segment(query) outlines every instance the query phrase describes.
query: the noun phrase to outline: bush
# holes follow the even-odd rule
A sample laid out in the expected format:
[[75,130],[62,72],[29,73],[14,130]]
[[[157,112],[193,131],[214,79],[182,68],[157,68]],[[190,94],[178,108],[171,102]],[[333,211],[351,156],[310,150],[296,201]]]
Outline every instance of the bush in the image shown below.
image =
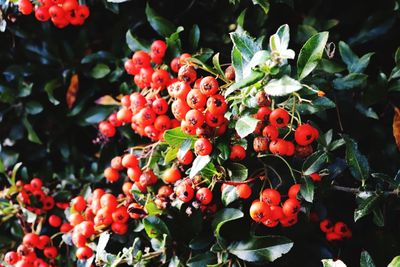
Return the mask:
[[83,6],[72,0],[54,2],[21,0],[1,4],[0,22],[2,26],[0,96],[1,132],[0,169],[2,182],[1,205],[1,263],[5,266],[118,266],[154,266],[258,266],[345,266],[399,266],[398,220],[400,117],[399,105],[400,49],[395,30],[398,25],[398,3],[393,1],[379,7],[372,3],[335,1],[158,1],[87,1]]

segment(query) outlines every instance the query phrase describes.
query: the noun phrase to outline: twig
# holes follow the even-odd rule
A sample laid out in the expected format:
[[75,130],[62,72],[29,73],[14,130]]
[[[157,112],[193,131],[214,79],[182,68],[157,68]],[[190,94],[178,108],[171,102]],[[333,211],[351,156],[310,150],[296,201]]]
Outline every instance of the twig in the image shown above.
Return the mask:
[[[370,191],[372,190],[367,191],[361,190],[358,188],[345,187],[343,186],[333,185],[332,187],[334,190],[346,192],[356,194],[364,192],[365,193],[369,193],[373,194],[378,192],[376,191]],[[385,195],[399,195],[399,189],[393,189],[395,190],[387,191],[383,191],[381,192]]]

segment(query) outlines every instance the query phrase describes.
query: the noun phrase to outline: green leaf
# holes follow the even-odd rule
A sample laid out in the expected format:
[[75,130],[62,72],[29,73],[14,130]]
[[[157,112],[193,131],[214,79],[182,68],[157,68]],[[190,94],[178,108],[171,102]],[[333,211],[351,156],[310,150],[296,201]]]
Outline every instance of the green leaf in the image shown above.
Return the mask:
[[326,163],[328,158],[328,155],[323,151],[316,151],[305,160],[303,164],[302,170],[304,175],[309,175],[313,173],[318,172],[322,167],[322,165]]
[[205,252],[207,253],[202,253],[190,258],[186,263],[187,266],[192,267],[203,267],[209,265],[207,264],[212,264],[216,262],[217,260],[217,258],[215,254],[211,252]]
[[132,52],[133,51],[142,50],[147,51],[149,48],[149,44],[142,40],[140,40],[135,36],[132,34],[131,30],[128,30],[126,33],[126,43]]
[[290,30],[288,25],[287,24],[283,24],[285,25],[280,26],[277,31],[276,33],[278,36],[280,40],[281,46],[283,47],[287,47],[289,46],[290,36]]
[[369,63],[371,56],[375,53],[370,53],[366,54],[360,58],[355,54],[347,44],[341,41],[340,43],[339,41],[339,51],[344,62],[345,62],[350,73],[361,73],[365,70]]
[[175,32],[176,26],[171,22],[164,18],[159,16],[149,5],[148,3],[147,3],[145,11],[147,18],[148,21],[153,29],[159,34],[164,37],[165,37],[169,36]]
[[363,251],[361,254],[360,261],[360,267],[375,267],[375,265],[371,257],[367,251]]
[[393,179],[394,178],[386,174],[382,173],[372,173],[371,176],[376,179],[382,180],[382,181],[387,183],[394,187],[398,187],[400,184]]
[[374,224],[378,226],[379,227],[384,227],[384,216],[382,210],[379,208],[377,208],[373,210],[373,220]]
[[248,116],[243,116],[236,122],[235,129],[240,138],[243,138],[252,133],[253,133],[258,123],[258,120],[252,117]]
[[239,163],[232,163],[228,165],[227,168],[228,175],[232,181],[243,181],[247,179],[248,177],[248,171],[247,167]]
[[378,120],[379,118],[378,114],[370,107],[366,107],[365,105],[360,103],[356,103],[355,107],[360,113],[369,118],[370,118]]
[[312,114],[323,111],[328,109],[335,108],[335,104],[333,101],[326,97],[317,97],[310,103],[303,102],[296,106],[297,110],[303,115],[307,115]]
[[212,228],[215,235],[218,239],[220,236],[220,230],[222,226],[226,223],[230,221],[236,220],[241,218],[245,216],[244,215],[242,211],[238,209],[228,208],[224,208],[216,213],[214,218],[212,222]]
[[110,69],[108,66],[102,63],[98,63],[91,71],[91,76],[96,79],[100,79],[103,78],[110,73],[111,70]]
[[302,184],[300,192],[305,201],[312,203],[314,198],[314,184],[312,180],[307,176],[305,177],[304,178],[305,182],[306,183]]
[[35,101],[29,101],[28,103],[27,101],[25,108],[28,114],[34,115],[38,114],[43,111],[43,107],[42,106],[39,102]]
[[323,267],[346,267],[346,265],[342,262],[344,261],[338,260],[328,259],[325,259],[321,260],[321,261],[323,265]]
[[354,221],[356,222],[360,219],[369,214],[374,210],[379,202],[380,198],[380,196],[378,195],[375,195],[371,196],[366,199],[362,199],[357,209],[355,209],[354,214]]
[[268,14],[270,5],[269,2],[269,0],[252,0],[254,5],[260,5],[260,6],[263,10],[265,14]]
[[358,146],[356,142],[352,139],[347,136],[343,136],[346,143],[346,161],[349,167],[352,176],[358,180],[362,180],[364,181],[368,179],[370,170],[369,164],[367,159],[366,156],[362,155],[358,149]]
[[333,85],[335,89],[340,90],[346,90],[358,87],[362,87],[365,86],[368,77],[366,74],[358,73],[351,73],[346,76],[337,78],[333,80]]
[[351,49],[345,42],[341,41],[339,43],[339,52],[343,61],[347,66],[350,72],[351,66],[355,65],[358,62],[359,58]]
[[111,112],[114,108],[113,106],[94,106],[87,111],[83,114],[81,119],[84,121],[80,123],[81,125],[96,124],[100,122],[106,118]]
[[143,221],[144,227],[147,234],[150,238],[153,238],[162,239],[164,234],[165,234],[170,237],[170,233],[167,226],[159,217],[155,216],[148,216],[143,219]]
[[166,39],[167,47],[167,51],[166,53],[168,57],[172,58],[176,57],[180,55],[182,51],[181,46],[181,42],[179,34],[185,29],[181,26],[179,26],[174,33],[173,33],[168,37]]
[[265,74],[262,72],[256,71],[252,71],[250,75],[243,79],[237,82],[236,82],[232,85],[225,91],[224,96],[227,97],[234,92],[238,90],[252,85],[264,78]]
[[41,144],[43,144],[42,143],[32,126],[30,122],[28,120],[26,116],[23,116],[22,119],[22,121],[24,125],[28,132],[28,140],[34,143]]
[[223,202],[224,206],[228,206],[231,203],[235,201],[239,198],[239,196],[237,192],[236,187],[231,185],[225,185],[222,192],[221,196],[222,204]]
[[[231,57],[232,65],[235,70],[235,81],[237,82],[241,82],[243,78],[244,62],[243,63],[244,60],[239,50],[234,46],[231,52]],[[230,94],[224,93],[225,97],[229,95]],[[234,90],[230,91],[233,92]]]
[[159,209],[155,203],[153,202],[155,201],[149,200],[151,201],[147,201],[145,207],[146,210],[149,215],[158,215],[162,214],[163,211]]
[[400,47],[398,47],[395,53],[394,60],[395,58],[395,62],[398,67],[400,67]]
[[179,147],[169,147],[167,150],[164,158],[166,163],[168,163],[175,159],[177,156],[179,149]]
[[30,223],[31,224],[35,222],[37,217],[38,216],[34,213],[22,207],[21,208],[22,212],[24,217],[26,218],[26,222]]
[[254,55],[257,51],[261,50],[261,46],[246,32],[244,31],[235,31],[237,32],[230,33],[230,36],[234,45],[238,50],[246,63],[250,62],[250,61]]
[[216,169],[215,165],[211,162],[209,162],[201,171],[201,175],[203,178],[207,180],[211,180],[211,179],[214,175],[219,174],[217,170]]
[[288,253],[293,246],[293,242],[286,237],[278,236],[252,236],[246,240],[233,242],[228,246],[228,251],[236,256],[241,259],[250,262],[271,262],[279,258],[284,254]]
[[47,93],[49,101],[54,105],[58,105],[60,102],[54,96],[54,91],[55,89],[60,87],[61,85],[57,79],[55,79],[46,83],[45,88],[44,86],[44,91]]
[[400,256],[397,256],[394,258],[393,259],[389,264],[388,267],[396,267],[400,266]]
[[195,160],[193,161],[189,176],[191,178],[192,178],[198,174],[211,160],[211,157],[208,155],[204,156],[197,156]]
[[290,94],[299,90],[303,88],[300,82],[294,79],[293,79],[286,75],[285,74],[282,78],[278,79],[279,80],[275,79],[270,80],[264,88],[265,92],[269,95],[274,96],[282,96]]
[[169,145],[173,147],[179,147],[188,139],[195,140],[195,137],[182,132],[180,127],[179,127],[165,131],[164,136],[165,142]]
[[337,140],[335,140],[330,144],[329,144],[327,148],[329,152],[330,151],[333,151],[337,149],[345,144],[345,142],[343,138]]
[[218,53],[214,55],[212,59],[213,64],[214,68],[221,77],[225,77],[225,74],[220,65],[219,57],[219,53]]
[[95,62],[108,61],[110,62],[115,60],[115,58],[112,53],[105,51],[98,51],[98,52],[90,54],[82,58],[81,63],[82,64],[90,63]]
[[304,45],[301,49],[299,55],[297,63],[297,71],[299,80],[301,80],[310,74],[312,71],[318,64],[323,55],[324,50],[329,36],[328,32],[321,32],[311,37]]
[[196,51],[197,50],[200,37],[200,30],[198,25],[196,24],[194,24],[190,32],[189,37],[189,44],[192,51]]

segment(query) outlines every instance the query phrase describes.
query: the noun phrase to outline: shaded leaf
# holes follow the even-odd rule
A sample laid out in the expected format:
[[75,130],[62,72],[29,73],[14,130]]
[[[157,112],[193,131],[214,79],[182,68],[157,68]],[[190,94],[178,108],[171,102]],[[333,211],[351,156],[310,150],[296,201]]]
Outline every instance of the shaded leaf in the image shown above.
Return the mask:
[[359,180],[364,180],[368,179],[370,170],[369,164],[367,159],[366,156],[362,155],[358,149],[358,146],[356,142],[352,139],[347,136],[343,136],[346,143],[346,161],[349,167],[351,173],[353,177]]
[[148,3],[147,3],[145,11],[147,18],[148,21],[153,29],[159,34],[164,37],[165,37],[169,36],[175,32],[176,26],[171,22],[164,18],[159,16],[149,5]]
[[204,156],[197,156],[193,162],[192,165],[190,172],[189,177],[192,178],[198,174],[211,160],[211,157],[208,155]]
[[371,257],[367,251],[363,251],[361,254],[360,261],[360,267],[375,267],[375,265]]
[[143,219],[143,221],[144,227],[147,234],[150,238],[153,238],[162,239],[163,235],[165,234],[170,237],[170,233],[167,226],[159,217],[155,216],[148,216]]
[[226,223],[230,221],[236,220],[241,218],[245,216],[244,215],[242,211],[238,209],[228,208],[224,208],[216,213],[214,218],[212,222],[212,228],[214,233],[216,237],[220,237],[220,233],[219,233],[222,226]]
[[43,144],[42,143],[38,136],[33,128],[33,127],[29,121],[28,120],[26,116],[22,117],[22,122],[27,130],[28,132],[28,140],[34,143],[41,144]]
[[333,80],[333,85],[335,89],[342,90],[346,90],[359,87],[363,87],[364,86],[366,82],[368,77],[366,74],[358,73],[351,73],[346,76],[337,78]]
[[354,221],[356,222],[360,219],[371,213],[376,207],[379,202],[380,198],[381,197],[377,195],[373,195],[365,199],[361,199],[359,205],[355,211],[354,212]]
[[96,79],[100,79],[103,78],[110,73],[111,70],[110,69],[108,66],[102,63],[98,63],[91,71],[91,76]]
[[228,246],[228,251],[236,256],[241,259],[250,262],[271,262],[279,258],[284,254],[288,253],[293,246],[293,242],[286,237],[276,236],[252,236],[246,240],[233,242]]
[[316,151],[305,160],[303,164],[302,170],[304,175],[309,175],[313,173],[318,172],[322,167],[322,165],[326,163],[328,158],[328,155],[323,151]]

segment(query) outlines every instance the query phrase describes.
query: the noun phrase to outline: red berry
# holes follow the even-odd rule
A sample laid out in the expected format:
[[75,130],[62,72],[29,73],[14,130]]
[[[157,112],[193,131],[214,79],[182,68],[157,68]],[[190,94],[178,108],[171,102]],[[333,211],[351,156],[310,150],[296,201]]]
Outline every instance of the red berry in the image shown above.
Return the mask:
[[59,216],[55,215],[51,215],[48,219],[48,221],[50,225],[50,226],[54,227],[58,227],[62,224],[62,220]]
[[309,175],[311,179],[315,182],[321,181],[321,177],[319,173],[313,173]]
[[156,57],[158,57],[163,58],[165,54],[167,48],[167,44],[163,41],[161,40],[157,40],[153,42],[150,48],[152,54]]
[[295,132],[295,139],[296,143],[302,146],[305,146],[311,144],[314,140],[314,128],[308,124],[303,124],[298,127]]
[[239,198],[246,199],[250,197],[252,193],[252,191],[251,187],[247,184],[241,184],[236,186],[236,191],[239,197]]
[[203,114],[199,111],[195,109],[192,109],[187,112],[185,116],[185,121],[187,121],[189,125],[193,126],[195,128],[202,126],[205,121],[205,118]]
[[86,246],[82,247],[79,247],[76,252],[76,255],[77,259],[82,260],[86,260],[93,256],[93,250],[90,248]]
[[195,69],[192,66],[188,65],[184,65],[180,67],[178,73],[178,79],[187,83],[192,83],[196,80],[197,76]]
[[262,195],[262,201],[266,203],[271,206],[277,206],[280,204],[281,200],[281,196],[279,192],[277,190],[268,188],[268,189],[263,190]]
[[176,73],[179,71],[180,65],[179,61],[179,57],[175,58],[171,61],[170,66],[172,71]]
[[288,124],[289,120],[289,114],[285,109],[281,108],[277,108],[270,113],[269,118],[270,124],[278,128],[282,128],[286,126]]
[[128,229],[128,227],[126,223],[113,222],[111,225],[111,228],[113,232],[119,235],[123,235],[127,233]]
[[271,141],[277,140],[279,135],[279,132],[277,128],[271,125],[268,125],[263,129],[262,134],[263,136],[268,138]]
[[30,186],[31,184],[32,188],[36,190],[40,190],[42,188],[43,184],[42,180],[38,178],[33,178],[30,182]]
[[122,166],[126,168],[133,168],[138,166],[138,160],[136,156],[132,154],[127,154],[123,156],[122,161]]
[[129,215],[125,206],[120,206],[122,207],[118,207],[112,214],[112,217],[114,222],[121,223],[125,224],[128,220],[129,219]]
[[207,100],[207,97],[201,93],[202,92],[198,89],[191,89],[187,95],[186,99],[187,103],[191,108],[200,110],[203,109],[206,104]]
[[211,154],[213,148],[211,143],[208,139],[204,138],[200,138],[195,142],[194,147],[195,153],[201,156],[205,156]]
[[161,69],[154,71],[154,72],[151,77],[151,84],[153,89],[164,89],[170,82],[170,77],[169,73],[166,70]]
[[256,114],[256,118],[261,121],[265,123],[268,122],[269,116],[271,114],[271,110],[267,107],[263,107],[259,108],[259,109]]
[[191,163],[192,163],[194,156],[193,157],[193,152],[190,150],[188,150],[183,156],[182,154],[184,153],[179,153],[178,151],[177,158],[179,163],[183,165],[187,165]]
[[210,76],[207,76],[202,79],[200,83],[200,90],[203,94],[207,96],[211,96],[215,94],[219,90],[219,86],[217,81],[214,77]]
[[183,180],[175,189],[175,191],[177,198],[184,202],[188,202],[193,199],[194,195],[194,191],[192,187],[188,182],[184,181]]
[[111,183],[113,183],[119,180],[119,174],[118,170],[114,169],[110,167],[109,167],[104,170],[104,176],[107,181]]
[[180,171],[176,168],[174,167],[168,168],[170,169],[165,170],[162,177],[165,183],[174,183],[179,180],[180,180],[182,176]]
[[50,247],[46,247],[43,252],[45,256],[46,257],[52,259],[56,258],[58,254],[58,251],[56,247],[52,246]]
[[332,232],[334,227],[332,223],[329,219],[325,219],[320,222],[320,227],[321,231],[325,233]]
[[225,113],[227,109],[227,103],[225,99],[226,98],[219,94],[217,94],[208,98],[207,103],[207,110],[213,114],[217,115]]
[[10,265],[13,265],[18,262],[19,258],[18,254],[16,254],[18,253],[14,251],[10,251],[6,253],[4,259],[5,262]]
[[287,143],[285,140],[277,138],[279,139],[272,141],[271,141],[269,145],[269,149],[272,154],[277,154],[282,156],[286,155],[288,151],[287,148]]
[[257,222],[261,222],[266,220],[269,218],[270,214],[270,207],[265,203],[258,200],[255,200],[252,204],[250,208],[250,215],[253,220]]
[[261,152],[266,152],[268,149],[268,139],[265,137],[255,137],[253,141],[253,147],[254,151],[258,153]]
[[100,203],[102,208],[106,208],[111,211],[113,211],[117,208],[118,204],[117,198],[113,195],[109,193],[107,193],[100,197]]
[[297,214],[300,210],[300,203],[298,200],[291,198],[289,198],[283,203],[282,208],[283,212],[286,217],[291,217]]
[[155,113],[159,115],[165,114],[168,110],[168,105],[167,101],[163,98],[158,98],[152,102],[152,108]]
[[39,236],[37,234],[33,233],[27,233],[23,238],[22,244],[28,247],[34,248],[35,247],[39,244]]
[[211,203],[213,197],[212,193],[210,189],[206,187],[204,187],[197,190],[196,195],[197,200],[199,200],[202,205],[209,205],[207,204]]
[[47,8],[43,6],[36,8],[35,13],[35,15],[36,19],[42,22],[48,21],[50,19],[50,15]]
[[18,9],[22,14],[27,15],[31,14],[33,10],[33,6],[30,0],[19,0],[18,5]]
[[238,145],[234,145],[231,147],[231,151],[229,156],[230,160],[235,161],[239,161],[243,160],[246,156],[246,150],[242,147],[244,146]]
[[295,184],[293,185],[289,188],[288,193],[289,198],[296,199],[297,199],[298,194],[300,191],[301,185],[299,184]]
[[114,136],[116,132],[116,131],[115,127],[109,122],[107,121],[103,121],[99,123],[99,129],[100,133],[109,138]]

